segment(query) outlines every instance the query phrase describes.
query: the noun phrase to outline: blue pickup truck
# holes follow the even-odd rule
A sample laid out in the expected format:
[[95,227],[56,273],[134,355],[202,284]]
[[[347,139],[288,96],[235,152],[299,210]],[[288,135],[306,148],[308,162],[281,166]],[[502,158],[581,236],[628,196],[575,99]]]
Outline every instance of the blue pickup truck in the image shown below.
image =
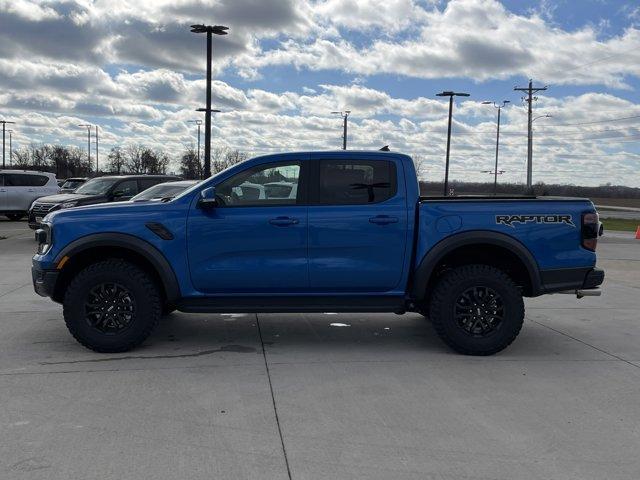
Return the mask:
[[409,156],[388,152],[342,151],[291,153],[263,156],[238,164],[194,186],[169,201],[147,203],[123,203],[72,208],[48,213],[37,233],[38,249],[31,266],[35,292],[62,304],[65,321],[72,335],[83,345],[98,352],[124,352],[144,342],[163,314],[176,309],[185,312],[420,312],[431,320],[439,337],[459,353],[486,356],[504,349],[516,338],[524,322],[524,298],[567,291],[579,295],[598,294],[605,273],[596,266],[596,245],[602,230],[594,205],[587,199],[518,197],[421,197],[413,161]]

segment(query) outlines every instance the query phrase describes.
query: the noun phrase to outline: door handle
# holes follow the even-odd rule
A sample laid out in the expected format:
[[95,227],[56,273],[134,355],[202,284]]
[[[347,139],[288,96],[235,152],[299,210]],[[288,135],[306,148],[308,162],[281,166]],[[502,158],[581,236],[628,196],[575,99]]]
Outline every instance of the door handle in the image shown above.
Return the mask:
[[374,224],[383,225],[399,222],[397,217],[395,217],[384,215],[379,215],[374,217],[369,218],[369,222]]
[[288,217],[282,216],[284,217],[279,217],[269,220],[269,223],[275,226],[285,226],[294,225],[299,223],[299,220],[294,218]]

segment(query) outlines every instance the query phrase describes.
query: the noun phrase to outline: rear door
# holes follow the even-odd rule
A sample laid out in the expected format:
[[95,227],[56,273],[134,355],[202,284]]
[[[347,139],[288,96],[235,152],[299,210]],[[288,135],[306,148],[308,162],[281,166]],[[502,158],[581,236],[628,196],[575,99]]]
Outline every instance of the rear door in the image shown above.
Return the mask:
[[309,277],[311,291],[343,293],[387,292],[398,288],[402,279],[407,243],[407,229],[408,215],[402,163],[392,158],[384,159],[369,157],[364,154],[359,158],[351,156],[347,160],[320,156],[313,163],[316,171],[312,174],[311,203],[309,210]]
[[38,196],[38,189],[36,186],[36,177],[45,177],[41,175],[36,175],[17,173],[6,173],[5,178],[6,202],[7,210],[26,212],[32,203]]

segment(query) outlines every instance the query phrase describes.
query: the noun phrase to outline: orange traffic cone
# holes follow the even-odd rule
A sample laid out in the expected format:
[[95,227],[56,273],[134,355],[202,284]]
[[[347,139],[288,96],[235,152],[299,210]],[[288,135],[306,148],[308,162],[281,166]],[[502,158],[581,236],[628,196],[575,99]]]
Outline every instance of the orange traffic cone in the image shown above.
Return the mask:
[[635,239],[639,239],[640,241],[640,226],[638,226],[636,233]]

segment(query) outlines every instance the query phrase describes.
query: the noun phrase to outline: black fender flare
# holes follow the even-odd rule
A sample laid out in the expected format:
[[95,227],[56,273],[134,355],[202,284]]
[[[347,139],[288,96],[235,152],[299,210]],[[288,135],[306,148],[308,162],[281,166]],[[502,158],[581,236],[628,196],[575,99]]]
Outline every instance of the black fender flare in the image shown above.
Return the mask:
[[54,261],[56,264],[66,256],[71,259],[77,254],[92,248],[101,247],[116,247],[126,249],[134,252],[142,256],[152,265],[159,277],[163,285],[167,297],[167,301],[171,303],[175,302],[181,297],[179,285],[174,271],[167,259],[157,248],[148,242],[138,237],[127,234],[111,232],[92,234],[80,238],[70,243],[59,252]]
[[412,297],[419,300],[424,298],[428,282],[436,266],[447,254],[460,247],[477,244],[493,245],[507,249],[521,260],[527,270],[531,286],[531,296],[536,296],[542,293],[540,272],[536,260],[527,247],[517,240],[505,234],[491,231],[476,230],[459,233],[443,239],[430,249],[428,253],[424,256],[415,272],[410,292]]

